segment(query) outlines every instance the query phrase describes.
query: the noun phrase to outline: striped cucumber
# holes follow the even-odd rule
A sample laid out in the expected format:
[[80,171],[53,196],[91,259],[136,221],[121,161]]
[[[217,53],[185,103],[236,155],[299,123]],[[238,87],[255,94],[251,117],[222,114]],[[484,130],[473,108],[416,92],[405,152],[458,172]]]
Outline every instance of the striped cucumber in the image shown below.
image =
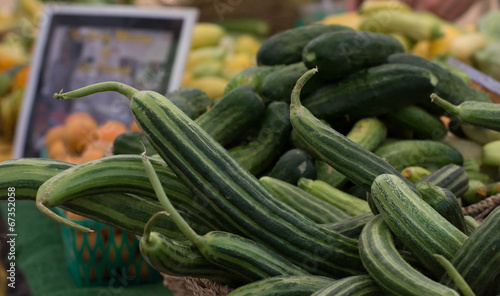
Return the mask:
[[358,296],[385,295],[384,290],[378,285],[376,283],[371,276],[367,275],[360,275],[358,276],[353,276],[344,278],[337,281],[312,294],[311,296]]
[[374,203],[389,227],[404,244],[424,265],[428,270],[438,277],[442,276],[444,269],[434,257],[433,254],[438,254],[443,256],[448,259],[452,258],[467,239],[466,235],[450,223],[428,204],[398,177],[393,175],[384,174],[377,177],[373,183],[371,193]]
[[331,223],[345,220],[350,216],[340,209],[318,198],[296,186],[287,182],[266,176],[260,178],[260,182],[267,188],[280,200],[289,205],[307,217],[320,224]]
[[462,196],[467,192],[469,184],[469,179],[465,170],[463,167],[455,164],[450,164],[443,167],[420,179],[416,184],[418,185],[419,183],[428,182],[443,188],[450,190],[457,198]]
[[417,185],[417,189],[421,195],[422,199],[434,208],[437,212],[461,231],[466,234],[469,234],[463,213],[460,205],[457,198],[453,194],[452,192],[444,188],[435,185],[431,183],[424,182]]
[[357,241],[330,230],[325,229],[278,200],[247,170],[240,164],[216,141],[160,94],[149,91],[138,91],[121,83],[106,82],[85,87],[68,93],[54,95],[59,99],[67,99],[79,97],[102,91],[116,91],[131,99],[131,110],[138,124],[158,152],[180,179],[198,196],[207,203],[207,208],[225,222],[230,231],[262,243],[281,254],[295,263],[316,274],[341,276],[363,273],[363,268],[359,257]]
[[274,276],[283,275],[297,275],[308,274],[308,272],[293,264],[276,252],[257,242],[239,235],[228,232],[218,231],[212,231],[202,235],[197,234],[177,211],[168,198],[154,169],[147,157],[143,153],[143,159],[145,170],[158,196],[158,198],[163,207],[168,211],[163,214],[168,215],[185,235],[207,260],[238,275],[245,284],[254,281]]
[[438,141],[428,140],[398,140],[380,146],[374,153],[380,157],[385,159],[394,167],[399,171],[400,171],[409,166],[420,166],[432,171],[449,164],[463,165],[463,156],[458,150],[451,146]]
[[[37,205],[44,213],[48,213],[52,217],[56,218],[42,208],[53,207],[69,200],[102,193],[133,193],[157,202],[155,193],[143,169],[141,157],[137,155],[116,155],[76,165],[49,179],[40,186],[37,193]],[[173,203],[182,211],[185,217],[189,216],[196,230],[204,233],[212,229],[224,229],[223,223],[217,218],[205,209],[204,204],[198,199],[193,197],[191,192],[161,159],[150,157],[151,162],[160,176],[163,186],[171,198]]]
[[370,212],[370,208],[365,200],[360,199],[330,185],[320,180],[313,180],[305,178],[301,178],[298,182],[298,186],[302,189],[316,197],[340,209],[349,215],[354,216]]
[[256,139],[245,145],[238,146],[228,149],[229,153],[234,157],[246,168],[254,175],[258,175],[271,166],[280,154],[286,143],[291,130],[291,125],[289,119],[289,104],[282,102],[273,102],[267,106],[263,121]]
[[[162,210],[161,206],[158,201],[154,201],[150,198],[146,198],[137,195],[122,193],[106,193],[92,195],[81,198],[70,200],[59,205],[60,208],[88,218],[97,221],[137,235],[142,235],[146,223],[151,215]],[[75,165],[55,160],[42,158],[19,158],[0,162],[0,188],[6,191],[10,187],[16,187],[16,200],[28,200],[35,201],[38,189],[44,182]],[[172,238],[180,238],[184,236],[173,223],[166,217],[157,222],[157,231]],[[3,201],[7,201],[8,196],[5,193]]]
[[291,114],[290,118],[293,127],[301,138],[316,155],[320,155],[327,163],[344,175],[354,183],[367,191],[370,190],[372,182],[378,175],[387,173],[396,175],[406,180],[408,185],[414,187],[412,183],[403,176],[397,170],[375,154],[371,152],[350,140],[340,133],[324,124],[300,103],[300,91],[302,87],[317,71],[315,68],[306,72],[298,81],[291,98]]
[[484,102],[468,101],[461,103],[457,106],[454,105],[435,94],[431,94],[432,102],[443,108],[449,113],[459,118],[463,122],[493,130],[500,131],[500,105],[492,102]]
[[241,286],[229,293],[227,296],[253,296],[257,295],[262,296],[309,296],[313,293],[335,282],[336,280],[331,278],[322,276],[300,275],[294,276],[278,276],[272,277]]
[[449,295],[458,296],[459,294],[447,287],[425,276],[404,260],[395,247],[393,234],[381,215],[377,215],[371,221],[367,223],[360,236],[360,253],[365,267],[368,272],[379,285],[392,295],[409,296],[416,296],[429,295],[442,296]]
[[153,230],[154,227],[159,219],[165,216],[165,212],[159,212],[154,214],[145,226],[143,236],[141,237],[139,245],[141,254],[146,261],[157,270],[165,274],[176,276],[185,276],[209,279],[224,284],[228,284],[232,286],[239,285],[237,274],[228,272],[227,270],[216,265],[206,259],[193,244],[189,239],[180,239],[176,240],[165,236]]
[[[499,276],[500,272],[499,266],[500,264],[500,233],[498,230],[500,226],[500,207],[498,207],[490,213],[479,227],[474,230],[469,238],[450,261],[477,296],[484,295],[498,295],[499,291],[487,291],[488,287],[493,285],[495,278]],[[444,275],[440,282],[450,287],[456,288],[455,284],[448,275]]]

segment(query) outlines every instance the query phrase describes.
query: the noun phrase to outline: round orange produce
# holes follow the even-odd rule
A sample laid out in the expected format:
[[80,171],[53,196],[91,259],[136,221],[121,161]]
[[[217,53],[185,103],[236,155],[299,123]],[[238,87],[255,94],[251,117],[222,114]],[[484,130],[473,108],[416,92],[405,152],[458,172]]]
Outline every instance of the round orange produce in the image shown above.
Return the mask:
[[119,121],[113,120],[111,120],[106,122],[98,128],[97,133],[97,135],[98,139],[113,142],[117,136],[127,131],[129,131],[128,130],[127,126],[123,123]]
[[47,150],[53,144],[58,141],[62,141],[62,134],[64,130],[64,126],[62,125],[58,125],[50,128],[49,129],[46,134],[45,139],[45,147],[47,147]]
[[97,123],[93,117],[87,113],[83,112],[77,112],[68,116],[65,122],[63,134],[63,141],[67,146],[71,150],[79,154],[84,150],[85,146],[95,140],[96,136],[96,132],[98,127]]

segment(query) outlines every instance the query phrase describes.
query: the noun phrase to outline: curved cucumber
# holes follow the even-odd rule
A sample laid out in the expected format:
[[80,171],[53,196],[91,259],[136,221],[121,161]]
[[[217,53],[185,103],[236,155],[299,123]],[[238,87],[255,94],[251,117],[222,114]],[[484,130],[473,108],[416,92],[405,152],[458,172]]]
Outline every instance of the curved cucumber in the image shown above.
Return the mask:
[[356,296],[385,295],[384,290],[378,285],[376,283],[371,276],[367,275],[361,275],[359,276],[353,276],[344,278],[339,280],[312,294],[311,296]]

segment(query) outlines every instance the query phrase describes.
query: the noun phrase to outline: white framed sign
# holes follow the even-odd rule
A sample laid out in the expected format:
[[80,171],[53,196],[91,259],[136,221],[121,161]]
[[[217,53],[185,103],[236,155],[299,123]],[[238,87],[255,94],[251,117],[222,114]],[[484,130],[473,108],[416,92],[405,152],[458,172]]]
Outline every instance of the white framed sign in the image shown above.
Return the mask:
[[140,90],[153,90],[163,94],[178,89],[181,84],[183,72],[190,45],[193,27],[197,20],[199,12],[194,8],[148,7],[109,5],[96,5],[46,4],[32,59],[30,75],[16,129],[13,158],[38,157],[44,146],[44,135],[50,127],[63,123],[68,114],[79,111],[89,112],[98,122],[106,120],[117,120],[127,123],[133,121],[128,100],[119,94],[110,92],[95,94],[84,98],[65,101],[60,101],[53,98],[53,94],[62,90],[69,91],[91,84],[107,81],[119,81]]

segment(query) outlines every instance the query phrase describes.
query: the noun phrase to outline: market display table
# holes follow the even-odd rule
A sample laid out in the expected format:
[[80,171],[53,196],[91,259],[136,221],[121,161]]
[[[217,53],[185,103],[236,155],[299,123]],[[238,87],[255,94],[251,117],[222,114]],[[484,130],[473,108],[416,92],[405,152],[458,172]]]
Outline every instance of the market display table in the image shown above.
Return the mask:
[[[164,287],[161,281],[153,284],[133,285],[128,285],[117,280],[111,281],[108,286],[87,288],[77,288],[68,270],[62,239],[61,226],[46,217],[38,211],[33,201],[17,201],[15,209],[16,216],[15,234],[16,232],[15,259],[16,265],[24,274],[32,296],[49,296],[70,295],[74,296],[137,295],[157,295],[168,296],[173,295],[168,289]],[[2,215],[5,222],[7,215],[7,203],[0,203]],[[11,295],[22,295],[11,289]],[[22,287],[16,286],[16,290],[20,291]]]

